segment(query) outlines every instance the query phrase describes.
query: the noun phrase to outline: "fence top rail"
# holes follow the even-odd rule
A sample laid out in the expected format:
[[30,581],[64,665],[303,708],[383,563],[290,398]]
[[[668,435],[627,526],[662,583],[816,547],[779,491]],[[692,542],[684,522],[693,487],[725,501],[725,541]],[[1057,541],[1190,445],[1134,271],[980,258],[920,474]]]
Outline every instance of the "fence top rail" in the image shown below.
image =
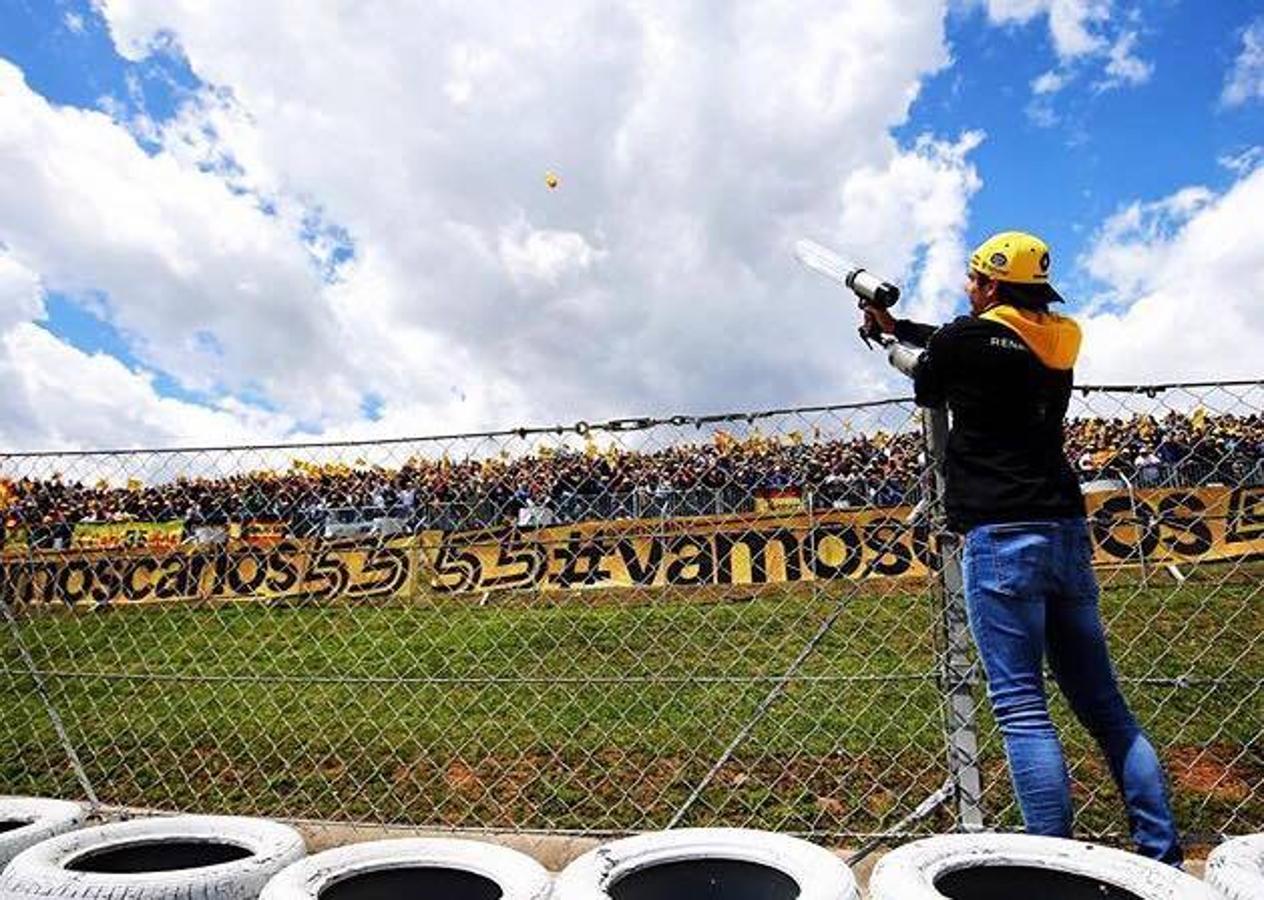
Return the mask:
[[529,436],[576,434],[581,436],[594,432],[616,433],[645,430],[664,425],[679,427],[691,425],[699,429],[706,425],[739,422],[751,423],[778,416],[868,409],[914,402],[910,395],[868,401],[702,414],[677,414],[666,416],[644,416],[626,417],[591,423],[581,420],[574,423],[548,426],[526,426],[480,431],[384,438],[212,445],[188,445],[168,447],[150,447],[16,451],[0,451],[0,459],[58,458],[119,455],[192,453],[240,450],[280,450],[314,448],[343,448],[396,445],[413,443],[498,438],[525,438]]
[[1220,381],[1169,382],[1150,384],[1116,384],[1110,385],[1078,384],[1072,389],[1084,395],[1091,393],[1138,393],[1152,396],[1169,390],[1207,388],[1264,387],[1264,377],[1255,379]]
[[[738,422],[751,423],[776,416],[867,409],[914,402],[911,396],[899,396],[868,401],[702,414],[677,414],[666,416],[640,416],[617,418],[603,422],[591,423],[581,420],[568,425],[530,426],[444,434],[346,440],[323,440],[250,444],[184,445],[169,447],[148,447],[14,451],[0,451],[0,459],[58,458],[142,454],[196,453],[241,450],[282,450],[312,448],[344,448],[398,445],[412,443],[571,434],[584,435],[594,432],[615,433],[645,430],[664,425],[679,427],[690,425],[700,429],[705,425]],[[1210,388],[1264,387],[1264,377],[1257,379],[1221,381],[1170,382],[1151,384],[1077,385],[1073,388],[1084,396],[1092,393],[1135,393],[1153,397],[1168,390]]]

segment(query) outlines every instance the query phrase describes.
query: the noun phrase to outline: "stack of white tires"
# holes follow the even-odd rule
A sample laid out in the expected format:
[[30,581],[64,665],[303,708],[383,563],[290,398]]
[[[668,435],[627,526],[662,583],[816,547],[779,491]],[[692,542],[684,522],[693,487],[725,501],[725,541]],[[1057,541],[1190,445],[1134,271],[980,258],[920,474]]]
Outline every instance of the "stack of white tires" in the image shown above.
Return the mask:
[[[606,843],[576,859],[555,878],[529,856],[495,844],[446,838],[390,840],[348,845],[307,857],[301,835],[289,826],[261,819],[217,816],[152,817],[85,828],[85,811],[77,803],[0,795],[0,900],[396,900],[405,896],[455,900],[859,900],[860,892],[851,870],[838,856],[816,845],[785,835],[744,829],[702,828],[650,833]],[[869,900],[1264,900],[1264,834],[1230,840],[1211,853],[1204,882],[1157,862],[1118,850],[1069,840],[992,833],[939,836],[909,843],[888,853],[877,865],[869,882]]]

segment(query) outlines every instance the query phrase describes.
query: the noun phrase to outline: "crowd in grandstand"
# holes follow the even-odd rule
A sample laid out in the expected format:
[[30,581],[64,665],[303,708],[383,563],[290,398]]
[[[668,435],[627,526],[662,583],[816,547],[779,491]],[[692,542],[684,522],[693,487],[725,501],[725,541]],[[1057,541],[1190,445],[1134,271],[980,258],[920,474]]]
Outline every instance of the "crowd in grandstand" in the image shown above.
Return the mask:
[[[245,522],[280,522],[293,535],[330,534],[330,523],[388,519],[403,529],[472,527],[520,521],[523,510],[547,511],[547,521],[739,512],[751,509],[756,497],[769,494],[809,495],[815,505],[831,507],[894,506],[916,499],[923,467],[921,434],[907,431],[830,439],[796,433],[771,437],[756,434],[739,440],[721,432],[708,442],[682,444],[654,450],[556,448],[514,458],[449,460],[414,457],[397,468],[297,462],[286,472],[258,472],[214,478],[182,478],[153,486],[86,484],[58,475],[37,480],[0,472],[0,501],[6,534],[22,532],[33,546],[67,546],[70,529],[81,523],[184,521],[187,530]],[[1259,415],[1207,415],[1200,410],[1186,416],[1075,419],[1067,423],[1067,457],[1084,482],[1116,478],[1140,488],[1169,484],[1240,483],[1264,480],[1264,419]]]

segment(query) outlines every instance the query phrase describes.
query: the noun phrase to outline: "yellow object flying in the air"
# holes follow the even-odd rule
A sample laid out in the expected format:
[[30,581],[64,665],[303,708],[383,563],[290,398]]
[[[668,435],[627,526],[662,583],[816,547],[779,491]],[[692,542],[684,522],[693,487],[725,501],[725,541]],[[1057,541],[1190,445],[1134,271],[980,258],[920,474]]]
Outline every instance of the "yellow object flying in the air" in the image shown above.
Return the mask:
[[557,188],[560,182],[560,180],[556,173],[550,171],[545,174],[545,185],[551,190]]

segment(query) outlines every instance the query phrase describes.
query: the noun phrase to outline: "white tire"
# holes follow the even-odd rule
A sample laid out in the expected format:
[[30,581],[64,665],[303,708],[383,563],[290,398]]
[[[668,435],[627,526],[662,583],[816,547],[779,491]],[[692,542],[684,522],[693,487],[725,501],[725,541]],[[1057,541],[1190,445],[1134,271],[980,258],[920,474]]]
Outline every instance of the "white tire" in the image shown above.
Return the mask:
[[1171,867],[1128,852],[1070,840],[1014,834],[987,834],[939,836],[912,842],[889,853],[876,865],[869,884],[870,900],[942,900],[956,896],[1035,898],[1050,897],[1155,900],[1215,900],[1208,886]]
[[773,900],[859,900],[859,891],[854,877],[847,865],[832,853],[808,842],[780,834],[744,829],[702,828],[649,833],[604,844],[576,859],[561,872],[555,883],[554,900],[640,900],[651,897],[685,900],[692,898],[760,897]]
[[272,876],[304,855],[305,849],[300,833],[287,826],[261,819],[218,816],[183,816],[117,822],[55,836],[19,853],[0,876],[0,895],[39,896],[57,900],[125,898],[134,900],[254,900]]
[[1206,880],[1223,900],[1257,900],[1264,897],[1264,833],[1229,840],[1213,851],[1207,859]]
[[0,872],[19,852],[52,836],[66,832],[78,827],[84,822],[86,814],[79,804],[60,800],[13,796],[0,796]]
[[304,900],[352,898],[359,894],[444,897],[450,900],[475,900],[498,897],[502,900],[547,900],[552,890],[552,877],[537,861],[518,851],[484,842],[439,838],[383,840],[342,846],[306,858],[288,866],[267,884],[259,900]]

